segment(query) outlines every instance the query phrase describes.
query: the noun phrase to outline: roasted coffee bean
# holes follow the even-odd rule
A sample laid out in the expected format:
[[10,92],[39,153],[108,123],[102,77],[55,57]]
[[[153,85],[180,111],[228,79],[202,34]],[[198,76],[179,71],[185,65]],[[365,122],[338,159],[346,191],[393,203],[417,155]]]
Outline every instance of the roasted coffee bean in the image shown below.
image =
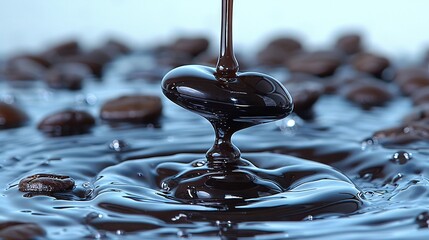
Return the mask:
[[173,43],[168,47],[170,51],[176,52],[180,52],[185,53],[193,57],[194,57],[204,52],[208,49],[210,43],[208,39],[204,37],[181,37],[183,38],[179,38]]
[[116,39],[109,39],[104,45],[103,47],[107,48],[114,49],[122,54],[127,54],[131,52],[132,51],[130,47],[128,45],[121,41]]
[[425,87],[418,89],[412,94],[410,96],[414,105],[421,105],[428,104],[429,102],[429,86],[425,86]]
[[42,54],[43,57],[48,59],[52,63],[57,63],[61,58],[66,57],[73,56],[77,55],[81,53],[81,48],[79,44],[76,40],[70,40],[59,44],[55,45],[47,50],[43,53]]
[[45,81],[49,87],[56,89],[78,90],[82,88],[82,83],[85,79],[91,75],[91,71],[86,65],[78,63],[64,63],[55,65],[46,72],[45,77]]
[[335,49],[336,49],[343,52],[348,55],[356,54],[357,53],[362,51],[361,37],[357,34],[348,34],[342,36],[338,38],[335,44]]
[[[93,55],[87,53],[85,54],[75,55],[62,58],[57,62],[60,63],[77,63],[85,65],[90,69],[92,74],[97,77],[101,77],[103,73],[103,69],[105,62],[106,64],[106,59],[110,59],[110,57],[104,57],[104,58],[99,56],[95,58],[96,53],[92,53]],[[99,60],[102,59],[101,61]]]
[[390,63],[388,59],[382,56],[371,53],[358,53],[357,55],[353,57],[352,62],[352,66],[357,70],[366,73],[368,73],[376,77],[381,77],[384,70],[390,66]]
[[73,179],[68,176],[52,174],[47,174],[41,173],[43,174],[38,174],[32,175],[22,179],[19,183],[19,190],[23,192],[33,192],[52,193],[68,191],[74,188],[75,183]]
[[338,67],[341,65],[342,58],[341,55],[337,52],[321,51],[316,52],[308,53],[302,53],[290,58],[287,62],[286,65],[291,72],[297,72],[306,73],[321,77],[325,77],[333,75]]
[[394,80],[398,85],[400,88],[401,92],[405,95],[413,95],[418,91],[423,88],[429,86],[429,71],[423,68],[405,68],[397,71]]
[[170,68],[173,68],[185,65],[190,64],[193,62],[193,57],[187,53],[178,51],[163,51],[165,52],[161,52],[156,55],[156,61],[158,65],[163,66]]
[[324,89],[323,84],[317,82],[307,81],[295,82],[297,81],[292,81],[284,83],[286,87],[290,92],[293,100],[294,106],[293,111],[298,115],[305,118],[311,110],[313,106],[319,98],[323,93]]
[[258,62],[263,65],[272,66],[279,66],[284,64],[284,62],[294,55],[302,51],[302,47],[301,43],[297,40],[293,38],[285,37],[280,37],[275,39],[270,42],[261,50],[259,52],[257,56]]
[[66,110],[64,111],[56,112],[44,118],[38,125],[38,129],[44,133],[50,136],[56,137],[83,134],[89,132],[91,128],[95,125],[95,121],[94,117],[90,114],[84,111],[72,110]]
[[418,105],[420,106],[416,107],[409,113],[403,118],[403,123],[408,124],[414,122],[422,121],[426,121],[429,120],[429,103],[425,103],[427,104]]
[[377,82],[377,79],[369,80],[371,79],[366,79],[358,82],[354,82],[346,86],[341,89],[341,94],[346,98],[351,101],[359,105],[364,109],[368,109],[375,106],[382,106],[393,98],[393,94],[388,90],[388,86],[381,82]]
[[12,222],[2,222],[4,223],[0,223],[0,238],[4,240],[22,240],[39,239],[39,237],[43,237],[46,233],[45,232],[40,226],[34,223]]
[[27,114],[17,107],[13,105],[2,102],[0,102],[0,129],[5,129],[21,127],[21,126],[25,125],[28,120],[28,118]]
[[42,79],[43,75],[46,70],[46,67],[38,62],[30,58],[18,58],[7,62],[5,68],[4,73],[6,80],[18,80],[22,81],[33,80],[38,80]]
[[162,112],[162,104],[161,100],[158,96],[142,95],[131,95],[127,96],[124,96],[107,101],[102,107],[100,113],[100,117],[104,120],[110,122],[116,122],[139,123],[152,123],[157,121],[160,116]]
[[412,122],[395,127],[388,128],[386,129],[380,130],[374,133],[372,138],[377,141],[382,143],[386,143],[405,144],[417,141],[429,141],[429,121],[418,121],[416,122]]
[[20,54],[22,55],[17,55],[13,56],[7,60],[7,64],[10,64],[18,60],[25,59],[33,61],[38,63],[46,68],[50,67],[51,64],[47,58],[42,55],[32,54]]

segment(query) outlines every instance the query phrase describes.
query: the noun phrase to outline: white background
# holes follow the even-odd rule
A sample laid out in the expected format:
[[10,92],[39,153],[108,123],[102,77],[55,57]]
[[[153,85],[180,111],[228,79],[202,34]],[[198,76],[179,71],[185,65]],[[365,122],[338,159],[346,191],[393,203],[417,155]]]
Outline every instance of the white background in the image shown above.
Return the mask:
[[[204,34],[212,38],[217,49],[217,41],[219,37],[221,0],[48,0],[0,0],[0,55],[22,50],[35,50],[54,42],[71,37],[76,37],[85,43],[91,45],[110,35],[120,36],[136,47],[143,48],[162,41],[166,41],[179,34]],[[270,0],[235,0],[234,27],[234,37],[236,48],[244,50],[254,50],[258,43],[265,41],[271,36],[286,33],[295,35],[303,39],[307,46],[316,48],[330,45],[337,33],[347,30],[358,30],[364,34],[367,45],[374,51],[398,55],[413,55],[420,54],[429,44],[429,0]]]

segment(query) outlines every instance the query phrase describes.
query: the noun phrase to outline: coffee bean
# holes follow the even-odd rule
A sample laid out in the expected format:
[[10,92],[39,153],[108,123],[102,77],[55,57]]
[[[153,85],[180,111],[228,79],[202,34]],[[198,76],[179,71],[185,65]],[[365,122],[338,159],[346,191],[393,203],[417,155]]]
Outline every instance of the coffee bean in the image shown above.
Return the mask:
[[371,53],[358,53],[357,55],[353,57],[352,62],[352,66],[357,70],[366,73],[368,73],[376,77],[381,77],[384,70],[390,66],[390,63],[388,59],[382,56]]
[[208,39],[204,37],[181,37],[183,38],[179,38],[173,43],[168,47],[170,51],[176,52],[180,52],[188,54],[193,57],[194,57],[204,52],[208,49],[210,43]]
[[373,139],[381,143],[387,143],[404,144],[411,143],[417,141],[429,141],[429,121],[418,121],[416,122],[412,122],[395,127],[385,129],[377,131],[373,135]]
[[4,240],[24,240],[37,239],[46,235],[45,231],[38,225],[34,223],[12,222],[2,222],[4,223],[0,223],[0,238]]
[[393,94],[388,90],[388,86],[381,82],[379,82],[375,79],[364,79],[358,82],[354,82],[348,85],[341,89],[341,94],[346,98],[351,101],[359,105],[364,109],[368,109],[375,106],[381,106],[393,98]]
[[429,104],[429,86],[425,86],[420,89],[418,89],[409,97],[411,98],[414,105],[420,105]]
[[294,55],[302,51],[302,47],[301,43],[297,40],[293,38],[285,37],[281,37],[274,39],[270,42],[262,49],[259,52],[257,56],[258,62],[263,65],[272,66],[278,66],[283,65],[285,61]]
[[338,38],[335,44],[335,49],[336,49],[343,52],[348,55],[356,54],[362,50],[361,39],[360,35],[356,34],[348,34],[342,36]]
[[132,51],[130,47],[128,45],[121,41],[120,40],[111,38],[107,41],[106,42],[104,45],[105,48],[115,49],[122,54],[127,54],[131,52]]
[[5,129],[21,127],[21,126],[25,125],[28,120],[28,118],[27,114],[17,107],[13,105],[1,102],[0,103],[0,129]]
[[174,51],[165,51],[163,52],[157,53],[156,57],[156,61],[157,65],[164,66],[170,68],[174,68],[185,65],[191,64],[193,61],[193,57],[187,53],[186,52]]
[[95,125],[95,121],[94,117],[90,114],[84,111],[72,110],[66,110],[51,114],[44,118],[38,125],[38,129],[44,133],[50,136],[54,137],[74,135],[83,134],[89,132],[91,128]]
[[299,82],[292,81],[284,83],[284,84],[291,94],[293,100],[294,106],[293,110],[296,114],[305,119],[309,114],[313,106],[319,98],[323,93],[324,89],[323,84],[317,82],[307,81],[301,81]]
[[19,60],[21,59],[25,59],[33,61],[38,63],[46,68],[50,67],[51,64],[47,58],[42,55],[32,54],[20,54],[22,55],[17,55],[13,56],[7,60],[8,64],[13,63],[11,62]]
[[47,50],[41,55],[48,59],[49,59],[51,63],[57,63],[59,59],[66,57],[73,56],[77,55],[81,53],[81,49],[79,43],[75,40],[70,40],[63,42],[53,46]]
[[423,68],[404,68],[406,69],[401,69],[396,72],[394,80],[398,85],[401,91],[404,95],[412,95],[418,91],[418,90],[423,88],[429,86],[429,71]]
[[426,103],[414,108],[414,109],[403,118],[403,123],[407,124],[420,121],[425,121],[429,120],[429,103]]
[[140,123],[152,123],[157,121],[160,116],[162,112],[162,103],[160,98],[156,96],[144,95],[131,95],[127,96],[124,96],[107,101],[102,107],[100,113],[100,117],[104,120],[110,122],[117,122]]
[[16,58],[16,59],[8,61],[6,64],[4,72],[6,80],[17,80],[21,81],[34,80],[38,80],[42,79],[43,75],[46,70],[46,67],[34,60],[30,58]]
[[46,72],[45,77],[45,81],[49,87],[56,89],[78,90],[82,88],[82,83],[85,79],[91,75],[90,69],[85,65],[77,63],[64,63],[62,64],[56,64]]
[[342,57],[338,52],[322,51],[307,53],[302,53],[292,57],[287,61],[286,65],[291,72],[297,72],[306,73],[321,77],[325,77],[333,75],[338,67],[341,65]]
[[73,179],[68,176],[51,174],[35,174],[22,179],[19,183],[19,190],[23,192],[35,192],[52,193],[68,191],[74,188],[75,183]]

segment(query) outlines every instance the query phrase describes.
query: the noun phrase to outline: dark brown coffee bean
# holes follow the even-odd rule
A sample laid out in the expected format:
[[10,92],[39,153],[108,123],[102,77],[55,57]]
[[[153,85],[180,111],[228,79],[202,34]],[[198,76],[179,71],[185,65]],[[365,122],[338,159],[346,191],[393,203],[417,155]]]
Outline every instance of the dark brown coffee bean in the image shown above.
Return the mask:
[[117,49],[115,50],[119,52],[122,54],[127,54],[131,52],[132,51],[130,47],[128,45],[121,41],[117,39],[109,39],[104,45],[104,47],[112,49]]
[[157,64],[163,66],[171,68],[180,67],[178,66],[188,65],[192,63],[193,61],[193,57],[187,53],[183,52],[175,51],[163,51],[165,52],[161,52],[156,55],[156,60]]
[[385,129],[377,131],[373,135],[373,139],[381,143],[386,143],[405,144],[417,141],[429,141],[429,121],[416,121],[418,122],[413,122],[395,127]]
[[403,123],[405,124],[409,124],[415,122],[421,121],[425,121],[429,120],[429,103],[426,103],[414,108],[414,109],[403,118]]
[[388,85],[381,82],[377,82],[377,79],[362,79],[359,81],[355,81],[341,89],[341,94],[346,98],[351,101],[361,106],[362,108],[367,109],[376,106],[381,106],[392,99],[393,95],[388,89]]
[[45,77],[45,81],[49,87],[56,89],[78,90],[82,88],[82,83],[85,79],[91,75],[90,69],[85,65],[78,63],[64,63],[55,65],[46,72]]
[[357,54],[355,53],[361,52],[362,48],[361,39],[360,35],[356,34],[348,34],[342,36],[338,38],[335,44],[335,48],[338,50],[343,52],[348,55]]
[[404,68],[406,69],[402,69],[398,70],[395,76],[394,80],[398,85],[401,91],[404,95],[413,95],[418,91],[423,88],[429,86],[429,71],[423,68]]
[[330,76],[334,74],[336,70],[341,64],[342,57],[338,52],[318,51],[319,52],[306,53],[302,53],[290,58],[290,60],[288,60],[286,65],[291,72],[297,72],[306,73],[321,77],[325,77]]
[[178,52],[185,53],[193,57],[194,57],[204,52],[208,49],[210,43],[208,39],[204,37],[184,37],[176,39],[176,41],[169,46],[169,50],[174,52]]
[[36,192],[51,193],[68,191],[74,188],[75,183],[73,179],[68,176],[51,174],[35,174],[22,179],[19,183],[19,190],[23,192]]
[[85,111],[71,110],[66,110],[64,111],[57,112],[46,117],[38,124],[38,129],[44,133],[50,136],[56,137],[63,136],[76,135],[81,134],[88,133],[95,124],[95,120],[93,116]]
[[[85,54],[75,55],[62,58],[58,61],[56,62],[61,63],[77,63],[85,65],[90,69],[92,74],[97,77],[101,77],[102,76],[104,64],[106,63],[106,59],[110,59],[110,57],[103,57],[105,58],[99,57],[95,57],[96,53],[93,55],[87,53]],[[102,58],[102,61],[99,60]]]
[[4,71],[6,80],[18,80],[22,81],[33,80],[38,80],[42,79],[43,75],[46,70],[46,67],[36,61],[29,58],[18,58],[7,62]]
[[258,62],[263,65],[272,66],[279,66],[284,64],[286,60],[293,56],[302,51],[302,47],[301,43],[297,40],[292,38],[286,37],[282,37],[274,39],[270,42],[261,50],[259,52],[257,56]]
[[370,53],[358,53],[357,55],[353,57],[352,62],[352,66],[357,70],[362,72],[371,74],[372,75],[377,77],[381,77],[384,70],[390,66],[390,63],[388,59],[382,56]]
[[420,105],[429,104],[429,86],[425,86],[420,89],[418,89],[411,95],[410,96],[414,105]]
[[51,63],[57,63],[61,58],[66,57],[73,56],[77,55],[81,53],[81,49],[79,43],[75,40],[71,40],[61,43],[57,44],[45,51],[42,55],[44,57],[50,60]]
[[100,117],[104,120],[110,122],[117,122],[140,123],[149,123],[156,122],[160,116],[162,112],[162,103],[160,98],[156,96],[142,95],[132,95],[128,96],[124,96],[107,101],[102,107],[100,113]]
[[5,129],[21,127],[21,126],[25,125],[28,120],[28,118],[27,114],[15,106],[7,103],[0,102],[0,129]]
[[317,101],[322,94],[323,94],[324,88],[322,84],[317,82],[307,81],[302,81],[298,82],[292,81],[284,84],[291,94],[293,99],[294,107],[293,111],[298,115],[305,118],[311,110],[313,106]]
[[16,61],[21,59],[25,59],[33,61],[38,63],[46,68],[50,67],[51,64],[48,59],[46,59],[43,55],[29,54],[20,54],[22,55],[18,55],[14,56],[7,60],[8,64],[13,63],[11,62]]
[[4,240],[22,240],[39,239],[39,237],[43,237],[46,234],[44,230],[38,225],[34,223],[11,222],[2,222],[4,223],[0,223],[0,238]]

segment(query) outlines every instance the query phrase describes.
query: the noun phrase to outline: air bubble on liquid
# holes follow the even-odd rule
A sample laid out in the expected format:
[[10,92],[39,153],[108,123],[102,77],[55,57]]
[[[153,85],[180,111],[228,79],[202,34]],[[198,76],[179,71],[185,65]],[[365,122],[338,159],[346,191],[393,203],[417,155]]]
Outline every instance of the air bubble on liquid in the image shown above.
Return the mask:
[[103,215],[99,213],[95,212],[90,212],[92,213],[87,214],[85,218],[85,221],[88,223],[96,219],[100,219],[103,218]]
[[193,163],[192,166],[195,167],[201,167],[205,165],[206,163],[206,161],[197,161]]
[[416,222],[419,226],[421,228],[428,228],[429,226],[429,212],[425,211],[427,212],[423,212],[418,215],[415,220],[416,220]]
[[365,173],[362,177],[362,179],[368,180],[372,180],[373,176],[373,174],[371,173]]
[[402,150],[397,152],[396,152],[392,155],[391,160],[393,162],[401,165],[405,164],[410,160],[412,159],[412,154]]
[[180,214],[170,219],[173,221],[177,221],[182,219],[186,219],[187,217],[188,216],[182,213],[180,213]]
[[190,235],[186,230],[179,230],[177,233],[177,237],[180,238],[189,238],[191,237],[191,233]]
[[75,99],[76,104],[81,105],[86,105],[91,106],[95,105],[98,101],[98,98],[93,94],[89,94],[85,95],[81,94],[76,96],[76,101]]
[[304,221],[313,221],[313,218],[315,218],[311,215],[306,216],[303,220]]
[[109,148],[112,150],[117,151],[115,152],[120,152],[126,149],[127,147],[128,149],[128,145],[125,141],[117,139],[115,139],[109,144]]
[[277,124],[281,131],[285,133],[290,134],[294,133],[299,126],[301,122],[300,123],[300,119],[294,116],[290,116],[280,121],[278,121]]
[[120,235],[121,236],[125,234],[126,233],[122,230],[116,230],[115,234],[116,232],[116,235]]
[[85,188],[90,188],[91,186],[90,182],[85,182],[81,185]]
[[170,187],[169,187],[168,183],[166,183],[165,181],[161,183],[161,191],[165,193],[169,192],[170,191]]
[[361,149],[363,150],[367,150],[365,149],[371,148],[377,145],[378,145],[378,143],[377,139],[370,137],[371,138],[367,138],[361,141]]
[[393,177],[392,178],[390,182],[392,185],[396,185],[398,181],[399,181],[404,177],[403,174],[399,173],[398,173]]

